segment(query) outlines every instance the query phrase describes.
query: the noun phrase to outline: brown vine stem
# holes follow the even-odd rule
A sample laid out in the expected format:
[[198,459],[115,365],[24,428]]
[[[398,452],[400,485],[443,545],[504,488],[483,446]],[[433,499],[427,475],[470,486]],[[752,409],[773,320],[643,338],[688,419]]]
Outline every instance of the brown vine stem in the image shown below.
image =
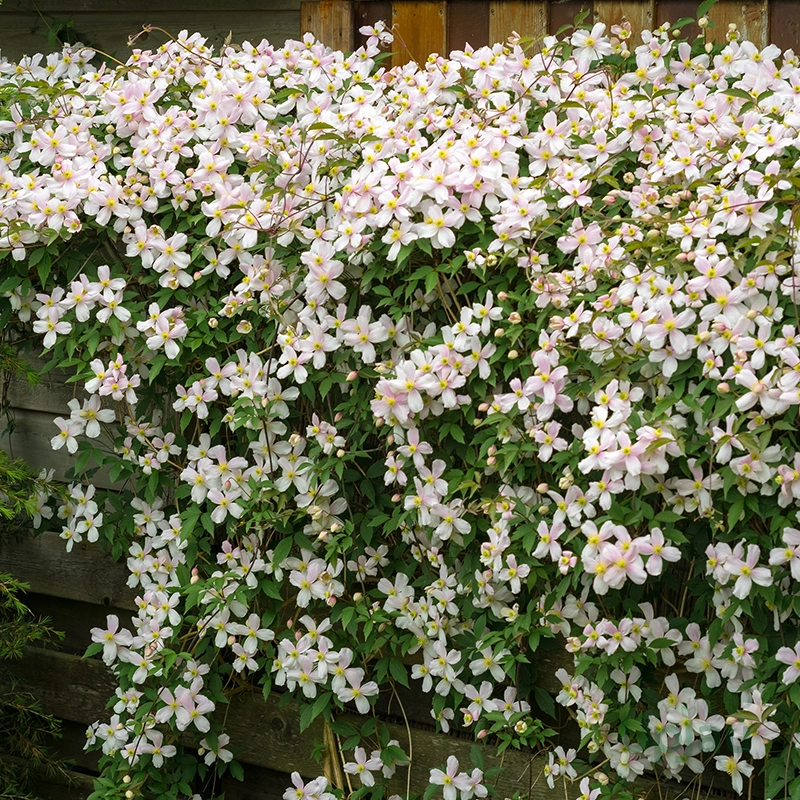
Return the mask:
[[336,737],[328,721],[325,719],[323,727],[323,738],[326,756],[324,763],[324,770],[325,776],[329,783],[336,788],[344,790],[345,782],[344,775],[341,764],[342,762],[342,754]]

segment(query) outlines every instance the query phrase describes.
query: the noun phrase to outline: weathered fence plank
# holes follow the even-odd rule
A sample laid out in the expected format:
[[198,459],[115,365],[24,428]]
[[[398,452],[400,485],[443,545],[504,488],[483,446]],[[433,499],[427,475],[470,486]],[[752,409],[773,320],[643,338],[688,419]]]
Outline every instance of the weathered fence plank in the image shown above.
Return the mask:
[[354,46],[353,3],[349,0],[315,0],[311,2],[302,2],[301,7],[301,13],[302,33],[310,32],[319,40],[331,48],[346,51],[352,50]]
[[490,5],[489,0],[449,0],[447,10],[447,43],[446,52],[463,49],[467,43],[474,49],[493,43],[490,37]]
[[412,60],[423,65],[430,53],[446,54],[446,3],[442,0],[395,0],[392,5],[392,19],[395,36],[394,49],[396,53],[392,60],[393,66],[406,64]]
[[504,42],[514,31],[524,37],[532,37],[535,41],[534,50],[539,50],[538,42],[548,33],[548,10],[547,3],[543,0],[519,0],[515,2],[507,2],[507,0],[492,0],[490,4],[490,20],[489,37],[491,42]]
[[634,45],[641,43],[641,31],[646,29],[652,31],[655,7],[655,0],[594,0],[594,21],[605,23],[609,33],[611,26],[619,24],[625,19],[630,23],[633,31],[632,41]]

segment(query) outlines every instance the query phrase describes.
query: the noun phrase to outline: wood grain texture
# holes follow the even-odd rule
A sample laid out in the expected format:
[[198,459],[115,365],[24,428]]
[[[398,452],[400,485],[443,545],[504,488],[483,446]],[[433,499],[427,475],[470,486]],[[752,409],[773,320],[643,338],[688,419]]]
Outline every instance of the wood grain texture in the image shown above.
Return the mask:
[[411,61],[424,65],[428,56],[433,53],[446,54],[446,3],[442,0],[395,0],[392,4],[392,20],[395,34],[394,49],[396,54],[392,60],[393,66],[403,65]]
[[49,531],[23,541],[7,540],[0,545],[0,568],[8,571],[29,584],[31,592],[49,597],[59,598],[93,604],[100,608],[113,607],[119,609],[136,610],[134,599],[137,592],[127,586],[128,572],[124,562],[117,562],[103,552],[99,544],[84,541],[74,545],[71,553],[66,552],[65,543],[57,533]]
[[[7,451],[13,458],[22,457],[34,470],[53,469],[55,480],[64,480],[68,471],[73,468],[77,454],[69,454],[65,447],[53,452],[50,441],[59,431],[53,422],[55,414],[16,408],[13,411],[14,419],[14,428],[10,433],[6,431],[0,438],[0,447]],[[120,488],[111,482],[107,467],[101,467],[92,476],[90,481],[100,488]],[[69,414],[60,414],[65,417]]]
[[592,0],[549,0],[549,19],[548,28],[550,34],[554,34],[564,26],[572,26],[577,15],[583,11],[588,10],[589,13],[584,22],[591,22],[593,15],[593,4]]
[[[201,32],[212,45],[219,46],[230,34],[235,42],[268,40],[281,46],[287,38],[297,39],[300,34],[300,13],[290,1],[285,10],[232,13],[225,11],[172,11],[167,3],[153,10],[100,13],[88,12],[65,13],[57,18],[63,21],[71,20],[73,33],[84,43],[123,60],[130,54],[128,39],[142,30],[143,25],[159,26],[174,35],[184,30]],[[22,55],[51,50],[48,40],[48,26],[54,24],[51,18],[9,11],[2,6],[0,12],[0,50],[6,58],[19,59]],[[168,38],[158,30],[138,37],[135,47],[154,50]]]
[[[683,18],[697,18],[698,0],[656,0],[655,27],[659,26],[665,22],[674,23]],[[693,40],[700,34],[700,28],[693,23],[681,29],[682,38]]]
[[162,0],[4,0],[2,7],[3,11],[29,13],[35,15],[48,14],[67,19],[72,14],[84,12],[98,13],[119,12],[151,13],[163,11],[166,6],[172,12],[192,13],[224,10],[226,13],[241,12],[300,10],[300,0],[225,0],[224,7],[216,0],[171,0],[167,3]]
[[769,16],[768,25],[768,41],[780,47],[782,51],[792,49],[796,52],[800,51],[800,15],[797,0],[769,0],[768,5]]
[[[284,773],[296,770],[307,777],[319,774],[321,767],[310,755],[315,742],[321,739],[323,725],[319,719],[301,734],[299,726],[299,711],[293,703],[281,708],[273,695],[267,700],[256,694],[239,694],[232,698],[224,722],[234,748],[239,748],[241,762]],[[112,695],[116,684],[110,671],[101,661],[27,647],[23,659],[10,665],[14,673],[25,677],[46,711],[66,720],[86,724],[109,716],[104,703]],[[414,757],[410,767],[412,792],[422,792],[427,786],[431,767],[444,765],[448,756],[454,755],[465,768],[470,762],[470,751],[474,743],[471,736],[461,738],[439,734],[428,728],[388,721],[387,725],[392,736],[407,750],[410,735]],[[502,759],[504,770],[496,785],[497,797],[509,797],[518,791],[530,800],[559,800],[563,795],[563,785],[551,790],[541,778],[546,758],[510,748]],[[676,800],[684,795],[686,786],[661,780],[657,790],[654,780],[642,779],[632,786],[636,792],[666,800]],[[390,784],[390,790],[405,794],[407,772],[401,766]],[[498,764],[502,760],[492,755],[494,748],[481,744],[487,768]],[[336,719],[353,724],[362,724],[365,717],[341,713]],[[196,745],[197,738],[187,731],[180,740],[189,746]],[[714,797],[735,797],[733,793],[715,792]],[[217,714],[225,714],[226,706],[219,706]],[[255,799],[261,796],[244,794]]]
[[[768,36],[768,24],[769,14],[766,0],[720,0],[710,11],[708,16],[714,27],[709,27],[709,38],[716,42],[725,42],[729,24],[736,24],[739,34],[740,41],[749,40],[761,48],[766,47]],[[794,10],[795,16],[800,15],[800,4],[794,3]]]
[[490,6],[489,0],[449,0],[447,8],[447,42],[446,51],[461,50],[468,44],[474,49],[490,44],[490,33],[489,28]]
[[655,0],[594,0],[594,22],[604,22],[609,33],[612,25],[621,24],[623,20],[627,20],[631,25],[633,31],[632,44],[637,46],[641,41],[641,30],[652,30],[655,8]]
[[491,43],[504,42],[514,31],[524,37],[530,37],[534,39],[533,51],[538,51],[540,41],[548,32],[548,4],[543,0],[517,0],[513,3],[506,0],[491,0],[490,4],[489,35]]
[[329,47],[347,52],[352,51],[354,44],[354,24],[353,20],[354,4],[349,0],[312,0],[301,4],[301,11],[302,33],[310,32],[319,40]]

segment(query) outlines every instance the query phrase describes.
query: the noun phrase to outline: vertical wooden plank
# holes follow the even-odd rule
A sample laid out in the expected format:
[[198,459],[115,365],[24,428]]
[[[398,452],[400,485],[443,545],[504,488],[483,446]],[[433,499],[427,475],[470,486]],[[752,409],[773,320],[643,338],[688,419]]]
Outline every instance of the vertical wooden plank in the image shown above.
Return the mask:
[[447,53],[456,50],[463,50],[467,43],[474,49],[490,44],[489,26],[490,8],[489,0],[449,0],[447,7]]
[[[711,10],[708,15],[715,28],[709,28],[709,38],[716,42],[725,42],[729,24],[733,22],[737,26],[740,41],[747,40],[753,42],[757,47],[762,48],[767,45],[767,27],[768,13],[765,0],[720,0]],[[800,14],[800,3],[794,2],[793,7],[795,20]]]
[[797,0],[769,0],[769,20],[768,41],[777,45],[783,50],[792,49],[797,53],[800,49],[800,17]]
[[526,37],[532,37],[536,42],[548,34],[548,5],[546,0],[517,0],[513,2],[506,0],[490,0],[489,38],[492,43],[503,42],[514,32]]
[[[656,5],[655,26],[657,27],[666,22],[674,23],[683,18],[697,19],[698,0],[657,0]],[[700,33],[700,28],[693,23],[681,29],[681,38],[693,41]]]
[[319,40],[331,48],[348,52],[353,51],[353,5],[352,0],[310,0],[301,3],[301,13],[302,33],[310,32]]
[[629,42],[634,45],[641,43],[641,30],[652,30],[653,26],[655,0],[594,0],[594,21],[605,23],[609,34],[611,26],[620,24],[626,19],[630,24],[634,34]]
[[395,41],[394,48],[393,66],[402,65],[412,60],[423,66],[430,53],[444,54],[446,49],[445,35],[446,31],[446,9],[444,0],[395,0],[392,5]]
[[593,13],[593,4],[592,0],[550,0],[549,7],[549,33],[554,34],[565,25],[573,26],[576,17],[580,12],[588,10],[589,13],[584,22],[592,23]]
[[371,26],[382,20],[388,29],[392,27],[392,7],[391,0],[360,0],[354,3],[353,22],[353,35],[354,49],[365,44],[367,38],[359,33],[359,28],[367,25]]

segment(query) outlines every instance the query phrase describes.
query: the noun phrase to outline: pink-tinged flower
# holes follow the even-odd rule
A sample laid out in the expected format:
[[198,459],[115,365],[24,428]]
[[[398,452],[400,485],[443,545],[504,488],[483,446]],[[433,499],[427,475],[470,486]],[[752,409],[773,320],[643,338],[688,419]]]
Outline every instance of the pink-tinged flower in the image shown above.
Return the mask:
[[446,770],[443,771],[437,768],[430,770],[429,784],[438,785],[443,787],[444,800],[456,800],[457,796],[457,787],[455,782],[459,772],[459,763],[455,756],[449,756],[447,760]]
[[103,661],[109,665],[113,664],[121,651],[131,646],[133,642],[132,634],[126,629],[119,629],[119,618],[115,615],[107,615],[107,627],[105,630],[98,628],[91,628],[92,642],[103,643]]
[[57,450],[66,445],[68,452],[73,453],[77,452],[78,443],[76,437],[82,433],[83,427],[80,423],[60,417],[56,417],[53,421],[60,432],[49,441],[53,450]]
[[733,754],[728,756],[723,755],[715,756],[715,763],[718,770],[725,772],[731,777],[732,783],[734,790],[741,794],[743,790],[743,776],[748,777],[752,774],[754,767],[750,764],[742,759],[742,749],[739,740],[733,738],[732,743]]
[[359,713],[364,714],[369,713],[370,708],[369,697],[377,696],[379,692],[379,687],[375,682],[371,681],[362,684],[361,679],[357,678],[352,681],[350,686],[346,686],[337,691],[337,696],[343,702],[354,702]]
[[664,561],[673,563],[679,561],[681,557],[680,549],[669,544],[660,528],[655,527],[651,530],[650,534],[637,540],[640,554],[649,556],[646,566],[647,572],[651,575],[661,575]]
[[140,750],[141,754],[150,754],[152,757],[152,762],[154,766],[159,768],[163,766],[164,760],[175,756],[177,752],[177,748],[173,745],[167,745],[163,744],[163,734],[155,730],[148,730],[146,735],[148,740],[142,744]]
[[224,763],[229,763],[234,756],[230,750],[225,749],[225,746],[230,743],[230,738],[228,734],[224,733],[218,735],[216,747],[212,747],[206,739],[202,739],[200,744],[206,751],[204,758],[205,763],[209,765],[218,760]]
[[363,747],[357,747],[354,752],[354,761],[345,763],[343,768],[346,773],[358,776],[362,785],[370,787],[374,786],[375,780],[373,772],[381,769],[382,765],[381,759],[373,756],[367,757],[366,752]]
[[786,647],[780,647],[776,655],[776,660],[790,667],[782,674],[782,680],[784,684],[788,685],[795,682],[800,675],[800,641],[792,648]]
[[201,733],[207,733],[210,729],[210,721],[204,716],[215,710],[215,704],[207,698],[199,694],[195,694],[187,688],[176,690],[178,706],[175,712],[176,724],[179,730],[186,730],[192,723]]
[[768,586],[772,584],[772,576],[768,567],[757,567],[760,549],[757,545],[747,545],[747,557],[743,559],[733,555],[726,560],[725,568],[736,580],[733,595],[742,600],[749,595],[753,583],[762,586]]
[[770,551],[769,563],[772,565],[778,565],[789,564],[792,577],[795,581],[800,581],[800,530],[789,527],[784,528],[782,537],[785,544],[783,548],[775,548]]

